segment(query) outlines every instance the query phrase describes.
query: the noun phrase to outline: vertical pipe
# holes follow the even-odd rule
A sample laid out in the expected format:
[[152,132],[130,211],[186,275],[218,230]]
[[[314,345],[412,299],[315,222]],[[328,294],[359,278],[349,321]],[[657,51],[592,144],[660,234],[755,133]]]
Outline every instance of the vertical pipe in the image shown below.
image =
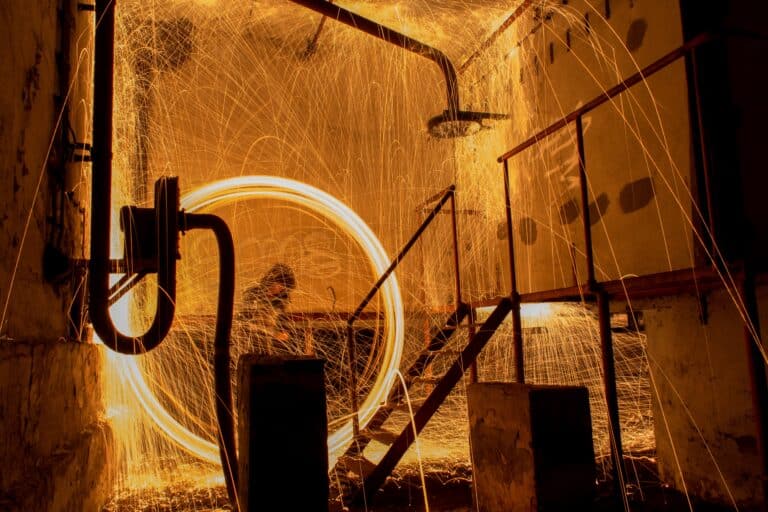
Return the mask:
[[452,230],[453,254],[455,277],[455,285],[456,301],[457,309],[462,303],[461,276],[459,253],[459,244],[455,195],[455,189],[451,189],[450,192],[451,212]]
[[624,472],[623,463],[623,452],[617,393],[613,345],[610,324],[609,297],[604,291],[598,291],[596,295],[597,300],[603,374],[603,382],[609,421],[609,440],[611,449],[612,473],[615,484],[614,491],[617,495],[622,492]]
[[91,237],[89,268],[90,305],[108,304],[110,244],[112,132],[113,128],[113,91],[115,2],[107,0],[96,0],[96,19],[94,49],[94,73],[92,149]]
[[231,362],[231,341],[230,337],[232,324],[235,282],[235,254],[233,238],[225,221],[219,217],[211,214],[186,214],[184,220],[187,229],[210,229],[216,238],[219,255],[219,279],[214,346],[214,368],[216,401],[215,408],[219,431],[219,448],[227,490],[234,512],[238,511],[237,494],[239,480],[238,465],[235,436],[235,427],[233,415],[234,405],[230,374]]
[[517,287],[513,234],[513,224],[511,206],[511,199],[508,160],[503,160],[504,172],[504,181],[505,203],[510,271],[510,298],[512,302],[511,312],[513,324],[513,341],[515,365],[515,374],[516,382],[521,383],[525,383],[524,370],[522,329],[521,320],[521,311],[520,296]]
[[592,289],[596,283],[595,276],[593,255],[590,214],[589,209],[589,199],[585,160],[585,152],[583,132],[582,116],[580,115],[575,118],[578,157],[579,161],[579,175],[584,233],[587,274],[587,284],[588,288]]
[[747,264],[744,273],[744,277],[741,283],[740,292],[746,311],[747,318],[744,325],[744,337],[752,394],[753,408],[756,426],[756,434],[761,467],[763,502],[763,510],[768,510],[768,444],[768,382],[766,378],[765,364],[760,345],[761,341],[759,337],[760,329],[754,277],[749,265]]

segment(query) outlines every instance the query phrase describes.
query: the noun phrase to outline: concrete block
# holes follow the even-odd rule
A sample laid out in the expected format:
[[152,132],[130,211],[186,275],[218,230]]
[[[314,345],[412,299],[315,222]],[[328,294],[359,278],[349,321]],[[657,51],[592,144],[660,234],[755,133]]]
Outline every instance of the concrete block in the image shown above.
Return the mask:
[[78,343],[34,343],[0,342],[0,462],[3,468],[0,472],[0,511],[100,511],[113,490],[115,469],[111,426],[104,421],[102,346]]
[[588,507],[594,497],[595,485],[595,471],[588,394],[586,387],[527,385],[511,383],[482,383],[471,385],[468,390],[468,400],[474,483],[479,512],[526,512],[542,510],[578,510]]
[[328,458],[326,405],[323,360],[306,357],[283,358],[250,354],[241,357],[239,363],[239,417],[238,422],[240,483],[239,494],[240,509],[245,512],[260,510],[300,510],[310,512],[328,509]]
[[[698,499],[744,510],[761,507],[763,502],[759,450],[747,361],[747,352],[743,334],[743,321],[732,299],[726,292],[718,291],[706,296],[706,315],[702,315],[702,304],[698,297],[685,295],[652,300],[644,310],[651,375],[654,383],[653,411],[659,473],[661,479],[679,491],[686,492]],[[764,340],[768,311],[762,308],[760,322]],[[764,305],[768,296],[768,288],[758,289],[758,299]]]

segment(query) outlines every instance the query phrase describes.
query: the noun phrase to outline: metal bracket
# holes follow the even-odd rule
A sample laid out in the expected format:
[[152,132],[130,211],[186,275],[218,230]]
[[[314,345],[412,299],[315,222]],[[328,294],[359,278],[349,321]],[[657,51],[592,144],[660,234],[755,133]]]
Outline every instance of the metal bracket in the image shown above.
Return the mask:
[[92,147],[90,143],[80,142],[75,141],[67,144],[70,156],[70,162],[92,162],[92,157],[91,153],[92,151]]

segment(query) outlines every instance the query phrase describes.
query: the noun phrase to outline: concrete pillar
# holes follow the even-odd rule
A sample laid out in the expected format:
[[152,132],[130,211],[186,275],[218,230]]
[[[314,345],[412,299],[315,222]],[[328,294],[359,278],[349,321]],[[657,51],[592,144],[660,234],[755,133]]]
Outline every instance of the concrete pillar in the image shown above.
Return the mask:
[[105,420],[102,399],[102,348],[95,346],[61,341],[50,343],[0,342],[0,479],[0,511],[100,511],[112,489],[115,467],[112,451],[112,430]]
[[589,508],[594,497],[595,472],[588,393],[585,387],[529,385],[510,383],[481,383],[468,386],[468,402],[474,485],[479,512],[528,512],[538,510],[580,510]]
[[[689,493],[692,497],[749,510],[762,502],[757,434],[753,409],[742,320],[730,296],[722,291],[702,297],[684,296],[655,300],[644,312],[653,399],[653,410],[658,462],[661,479],[680,491]],[[768,290],[762,289],[757,295],[764,305]],[[766,325],[766,311],[763,307],[761,314],[761,324]]]
[[77,294],[83,277],[71,260],[86,257],[85,223],[89,168],[83,158],[76,158],[67,142],[88,142],[87,128],[90,117],[90,72],[93,13],[78,10],[76,0],[8,1],[3,2],[0,30],[4,35],[4,48],[0,56],[0,154],[0,366],[0,510],[71,511],[100,511],[112,487],[111,431],[106,423],[101,392],[102,363],[100,347],[81,341],[87,337],[82,330],[82,296]]

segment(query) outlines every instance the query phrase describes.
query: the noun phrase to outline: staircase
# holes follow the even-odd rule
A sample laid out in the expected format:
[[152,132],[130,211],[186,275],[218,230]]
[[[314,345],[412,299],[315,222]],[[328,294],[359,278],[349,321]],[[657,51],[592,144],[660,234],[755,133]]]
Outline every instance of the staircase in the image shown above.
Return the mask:
[[[502,298],[487,319],[479,325],[471,323],[468,342],[459,350],[447,347],[449,342],[466,319],[475,322],[472,307],[461,301],[461,291],[455,195],[455,187],[451,186],[427,200],[427,204],[437,202],[425,219],[377,281],[348,320],[348,351],[350,359],[350,379],[353,411],[358,409],[357,382],[354,366],[355,356],[354,323],[388,278],[446,204],[450,203],[453,241],[456,307],[439,330],[432,335],[426,347],[404,373],[402,381],[392,387],[385,403],[381,405],[364,429],[359,429],[357,417],[353,418],[354,439],[344,454],[338,459],[329,481],[336,491],[331,493],[331,510],[342,510],[366,504],[383,483],[415,440],[414,432],[418,435],[444,402],[466,371],[475,361],[479,354],[515,305],[511,298]],[[373,440],[388,448],[377,464],[365,458],[363,452]],[[395,411],[406,411],[409,419],[399,432],[383,429]],[[425,400],[418,402],[406,401],[415,385],[428,383],[432,388]],[[450,361],[445,371],[438,376],[438,367],[446,367],[446,361]],[[435,364],[439,358],[442,364]]]
[[[434,388],[422,403],[410,403],[410,408],[413,412],[412,420],[405,425],[399,433],[381,429],[384,424],[395,410],[409,410],[405,398],[407,394],[402,386],[395,385],[391,390],[386,404],[382,405],[366,427],[357,435],[348,449],[338,460],[331,480],[336,482],[339,493],[335,505],[340,509],[351,506],[359,506],[365,504],[381,486],[414,441],[414,431],[419,434],[448,396],[512,309],[513,303],[509,298],[503,298],[485,321],[478,326],[475,333],[461,351],[446,349],[448,342],[470,312],[469,306],[462,304],[451,314],[441,329],[433,335],[427,346],[404,374],[404,380],[407,390],[424,379],[438,357],[453,357],[452,362],[441,376],[434,379]],[[363,457],[364,450],[373,439],[389,448],[377,464]]]

